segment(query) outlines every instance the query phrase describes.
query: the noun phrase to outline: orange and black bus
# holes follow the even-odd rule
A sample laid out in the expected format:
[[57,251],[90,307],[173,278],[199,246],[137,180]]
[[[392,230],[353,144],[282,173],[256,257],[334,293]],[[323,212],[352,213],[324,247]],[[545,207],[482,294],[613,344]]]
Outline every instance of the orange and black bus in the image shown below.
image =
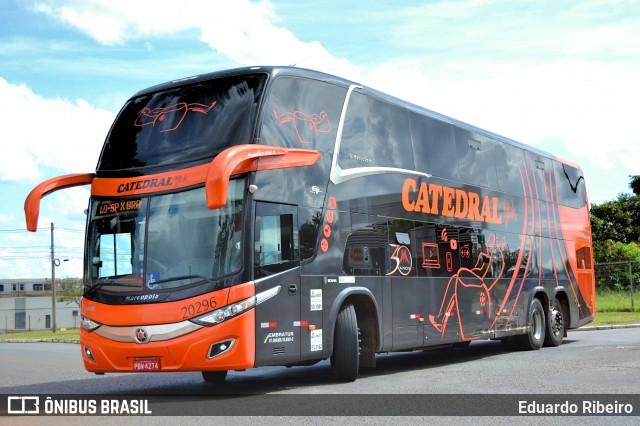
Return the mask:
[[308,365],[328,358],[336,380],[355,380],[360,367],[375,367],[377,353],[439,347],[481,339],[506,339],[527,350],[560,345],[568,330],[592,321],[595,311],[594,277],[588,205],[583,174],[578,165],[352,82],[314,71],[285,67],[251,67],[196,76],[145,89],[128,100],[110,129],[94,173],[63,176],[46,181],[34,189],[24,204],[28,229],[36,230],[40,198],[55,190],[80,185],[92,186],[87,215],[81,338],[82,359],[88,372],[201,371],[206,381],[223,381],[228,371],[275,365]]

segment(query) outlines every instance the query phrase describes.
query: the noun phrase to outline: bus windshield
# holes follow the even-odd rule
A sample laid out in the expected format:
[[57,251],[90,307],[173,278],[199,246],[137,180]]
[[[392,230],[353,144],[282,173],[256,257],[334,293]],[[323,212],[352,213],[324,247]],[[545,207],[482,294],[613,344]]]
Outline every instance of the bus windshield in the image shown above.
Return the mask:
[[90,214],[88,229],[88,278],[86,285],[96,291],[135,293],[149,293],[209,282],[226,275],[239,271],[243,262],[240,249],[242,230],[242,198],[245,182],[242,178],[230,181],[228,201],[225,207],[214,210],[206,209],[204,187],[177,193],[123,200],[91,199]]
[[135,97],[128,101],[117,118],[106,140],[98,166],[99,171],[128,170],[134,168],[163,166],[212,158],[229,146],[250,142],[251,134],[259,100],[266,77],[262,75],[245,75],[232,77],[220,78],[172,88]]

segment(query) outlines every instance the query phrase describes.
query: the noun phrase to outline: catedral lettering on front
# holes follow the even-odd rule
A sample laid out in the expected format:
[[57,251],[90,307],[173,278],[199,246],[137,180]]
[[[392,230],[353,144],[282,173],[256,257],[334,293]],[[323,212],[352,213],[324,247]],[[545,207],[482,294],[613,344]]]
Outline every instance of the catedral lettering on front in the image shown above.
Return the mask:
[[94,373],[200,371],[205,381],[224,381],[228,371],[271,365],[296,366],[330,359],[333,377],[341,381],[355,380],[360,368],[375,368],[377,353],[449,346],[484,339],[502,339],[527,350],[560,345],[568,330],[592,321],[595,311],[594,279],[588,206],[582,170],[575,164],[334,76],[297,68],[255,67],[207,74],[160,85],[138,92],[122,107],[106,139],[95,173],[61,176],[39,184],[25,201],[27,228],[36,231],[41,197],[56,190],[81,185],[91,185],[87,222],[80,348],[86,369]]
[[118,193],[121,193],[137,191],[143,189],[165,187],[169,187],[173,185],[172,177],[157,179],[158,178],[151,179],[147,179],[129,183],[123,183],[118,186]]

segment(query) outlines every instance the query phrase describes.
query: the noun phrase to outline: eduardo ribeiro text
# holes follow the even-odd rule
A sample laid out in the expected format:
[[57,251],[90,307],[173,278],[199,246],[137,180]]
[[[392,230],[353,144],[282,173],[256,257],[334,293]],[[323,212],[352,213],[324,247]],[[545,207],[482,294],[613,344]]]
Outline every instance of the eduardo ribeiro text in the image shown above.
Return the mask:
[[559,403],[544,403],[533,401],[520,400],[518,407],[518,414],[558,414],[581,415],[609,415],[613,414],[626,415],[632,414],[634,410],[633,404],[627,403],[620,403],[617,401],[610,403],[605,403],[595,400],[582,401],[582,404],[574,403],[567,401]]

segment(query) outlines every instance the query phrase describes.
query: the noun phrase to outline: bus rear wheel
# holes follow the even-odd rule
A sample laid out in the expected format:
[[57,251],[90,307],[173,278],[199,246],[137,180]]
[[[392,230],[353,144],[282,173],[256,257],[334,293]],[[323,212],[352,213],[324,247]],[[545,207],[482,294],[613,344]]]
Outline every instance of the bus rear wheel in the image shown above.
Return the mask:
[[531,303],[529,311],[528,320],[529,329],[527,333],[523,335],[514,336],[514,341],[519,348],[525,350],[537,350],[541,348],[545,340],[546,322],[546,318],[542,304],[537,298],[534,298]]
[[559,346],[562,342],[565,332],[565,319],[563,307],[559,300],[555,298],[553,304],[551,311],[547,313],[546,330],[544,345],[554,347]]
[[343,382],[355,381],[358,375],[360,350],[359,333],[357,325],[357,318],[354,306],[349,303],[341,307],[337,317],[334,333],[333,353],[331,357],[331,366],[333,378],[338,381],[345,381]]
[[202,374],[203,380],[208,383],[223,383],[225,380],[227,375],[227,371],[226,370],[224,371],[203,371]]

